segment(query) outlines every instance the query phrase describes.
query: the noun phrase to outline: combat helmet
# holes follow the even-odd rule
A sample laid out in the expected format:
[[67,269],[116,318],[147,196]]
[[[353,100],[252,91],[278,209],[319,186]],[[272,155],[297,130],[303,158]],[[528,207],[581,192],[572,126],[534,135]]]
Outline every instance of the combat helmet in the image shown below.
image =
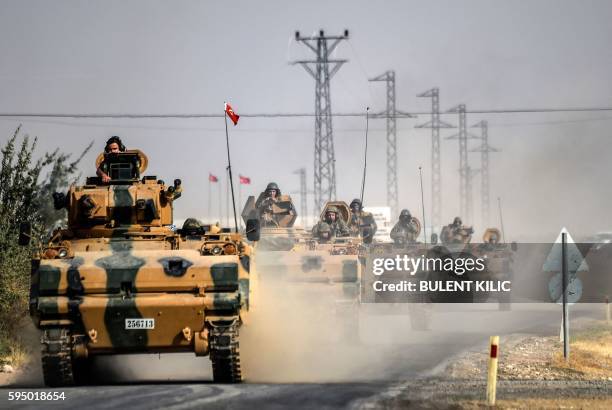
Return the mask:
[[267,193],[270,191],[274,190],[277,192],[277,196],[281,196],[281,192],[278,186],[275,182],[270,182],[267,186],[265,190],[266,194]]
[[181,231],[185,234],[195,234],[200,233],[203,229],[203,225],[200,221],[195,218],[187,218],[183,224]]
[[400,221],[405,222],[409,222],[412,218],[410,211],[408,209],[404,209],[400,212],[399,219]]
[[338,216],[340,212],[338,208],[336,206],[332,205],[328,207],[327,208],[325,211],[325,219],[327,219],[327,214],[332,213],[334,213],[336,216],[336,221],[338,218]]
[[362,205],[362,201],[359,199],[357,198],[352,200],[349,206],[351,209],[352,210],[354,206],[354,205],[358,205],[358,210],[361,211],[363,207]]

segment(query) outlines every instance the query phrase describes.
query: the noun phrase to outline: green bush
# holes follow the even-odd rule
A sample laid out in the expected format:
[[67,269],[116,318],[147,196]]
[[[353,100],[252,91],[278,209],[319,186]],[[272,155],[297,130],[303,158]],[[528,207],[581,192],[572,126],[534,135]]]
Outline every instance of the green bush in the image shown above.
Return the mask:
[[[30,142],[28,135],[20,137],[20,126],[1,150],[0,181],[0,340],[9,337],[27,314],[31,259],[32,251],[40,246],[53,228],[62,223],[65,217],[65,211],[59,212],[54,209],[51,198],[52,192],[64,190],[79,177],[75,175],[77,166],[87,151],[91,148],[91,143],[76,160],[70,162],[70,154],[62,153],[58,150],[44,154],[38,159],[34,160],[37,138]],[[30,221],[33,239],[29,247],[22,247],[17,244],[20,222]],[[7,344],[0,342],[0,355]]]

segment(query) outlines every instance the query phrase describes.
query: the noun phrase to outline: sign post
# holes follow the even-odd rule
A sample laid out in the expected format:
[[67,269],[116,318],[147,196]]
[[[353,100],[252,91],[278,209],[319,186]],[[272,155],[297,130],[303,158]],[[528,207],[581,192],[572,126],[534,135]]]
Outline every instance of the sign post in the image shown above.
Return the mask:
[[549,282],[549,294],[552,301],[562,306],[562,318],[560,330],[560,338],[563,342],[563,351],[565,360],[569,361],[569,305],[579,302],[582,295],[582,282],[577,276],[577,272],[587,272],[589,268],[582,254],[576,245],[566,228],[563,228],[552,247],[543,266],[543,271],[555,273]]
[[487,384],[486,398],[488,406],[494,406],[496,401],[496,395],[497,373],[498,366],[499,344],[499,336],[490,336],[490,353],[488,369]]
[[562,246],[561,251],[562,259],[561,263],[562,267],[562,294],[563,316],[563,331],[564,357],[566,361],[569,361],[569,326],[568,321],[569,317],[568,298],[568,288],[569,276],[567,267],[566,248],[566,233],[564,231],[561,235],[562,239]]

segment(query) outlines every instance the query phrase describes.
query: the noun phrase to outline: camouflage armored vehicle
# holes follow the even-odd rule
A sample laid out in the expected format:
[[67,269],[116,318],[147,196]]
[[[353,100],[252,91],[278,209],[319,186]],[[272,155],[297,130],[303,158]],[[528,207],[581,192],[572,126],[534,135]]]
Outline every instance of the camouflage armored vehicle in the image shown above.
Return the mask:
[[[502,281],[507,280],[512,280],[514,276],[513,264],[514,260],[514,256],[517,246],[515,242],[508,244],[502,242],[502,233],[496,228],[489,228],[485,230],[482,239],[482,243],[472,245],[472,251],[475,255],[486,259],[487,270],[489,279]],[[511,298],[509,294],[501,292],[497,298],[500,310],[509,310]]]
[[[103,162],[112,181],[104,185],[98,177],[90,177],[84,186],[72,186],[67,194],[55,193],[55,208],[68,210],[68,228],[56,230],[49,241],[33,259],[30,296],[30,313],[35,325],[42,331],[42,365],[45,385],[64,386],[86,382],[92,356],[128,353],[194,352],[196,356],[210,355],[215,382],[241,382],[238,334],[249,307],[250,260],[252,248],[236,233],[207,231],[202,227],[190,225],[178,230],[173,229],[173,203],[181,194],[181,181],[176,179],[171,187],[153,176],[141,176],[147,167],[147,157],[137,150],[101,155],[96,164]],[[257,240],[258,222],[249,221],[250,239]],[[21,238],[27,236],[28,225],[24,224]]]
[[[416,258],[427,253],[432,245],[421,242],[404,240],[405,232],[400,232],[400,236],[391,242],[377,242],[370,246],[366,259],[366,269],[362,283],[361,295],[362,301],[369,304],[366,311],[369,315],[376,316],[394,315],[403,314],[410,319],[410,329],[415,330],[429,330],[431,319],[431,308],[425,295],[417,293],[408,299],[403,294],[396,292],[379,293],[374,290],[374,282],[380,278],[372,274],[372,259],[377,258],[393,258],[406,255],[410,258]],[[384,278],[390,282],[408,279],[413,280],[423,279],[427,276],[425,272],[420,272],[413,276],[406,277],[406,272],[387,271]],[[422,229],[422,224],[417,217],[410,218],[416,229],[413,237],[418,238]]]
[[[359,269],[357,265],[357,257],[362,249],[360,238],[350,237],[337,238],[333,241],[321,244],[302,228],[294,226],[297,215],[290,196],[282,195],[279,200],[273,207],[278,226],[261,227],[260,232],[261,237],[257,245],[257,265],[264,274],[262,281],[267,275],[276,278],[289,278],[293,281],[305,280],[311,282],[317,277],[321,280],[329,281],[340,280],[341,276],[359,277]],[[257,205],[261,200],[261,195],[256,202],[253,196],[249,197],[242,213],[243,220],[247,221],[257,217]],[[329,201],[322,210],[322,218],[328,208],[334,206],[339,209],[343,220],[347,223],[350,216],[350,209],[344,201]]]
[[[447,258],[482,259],[486,268],[482,271],[474,270],[462,276],[461,280],[481,280],[500,281],[513,280],[513,256],[517,244],[500,243],[501,233],[497,228],[488,228],[482,236],[483,243],[470,242],[472,231],[469,227],[467,231],[462,227],[462,232],[456,235],[454,240],[433,247],[427,255],[431,257]],[[510,306],[510,294],[505,292],[474,292],[461,295],[445,293],[431,295],[434,302],[448,302],[450,297],[455,302],[479,303],[497,300],[500,310],[508,310]],[[444,272],[431,272],[432,279],[448,279]]]
[[[241,214],[245,223],[249,220],[260,220],[261,226],[261,238],[257,245],[259,251],[289,251],[293,249],[295,244],[304,238],[305,233],[303,229],[294,225],[298,215],[293,205],[293,201],[289,195],[281,195],[274,201],[266,201],[266,193],[264,190],[255,200],[255,196],[249,196]],[[264,217],[262,210],[264,207],[266,212]]]
[[[294,226],[297,214],[288,195],[282,195],[279,200],[272,208],[279,226],[261,227],[261,237],[256,246],[255,262],[258,268],[261,282],[275,285],[282,280],[284,284],[292,286],[291,292],[309,300],[314,300],[318,302],[311,305],[312,309],[319,309],[322,314],[329,315],[330,311],[338,313],[342,316],[348,315],[351,320],[342,323],[353,322],[355,317],[354,313],[359,304],[359,290],[362,268],[361,257],[363,250],[361,238],[349,237],[342,237],[326,243],[320,243],[302,228]],[[257,204],[262,199],[261,195],[256,202],[255,197],[249,197],[242,213],[244,221],[257,217]],[[334,206],[338,208],[345,223],[349,223],[350,211],[348,205],[342,201],[327,202],[322,211],[321,219],[329,207]],[[356,330],[355,326],[351,325],[352,330]]]

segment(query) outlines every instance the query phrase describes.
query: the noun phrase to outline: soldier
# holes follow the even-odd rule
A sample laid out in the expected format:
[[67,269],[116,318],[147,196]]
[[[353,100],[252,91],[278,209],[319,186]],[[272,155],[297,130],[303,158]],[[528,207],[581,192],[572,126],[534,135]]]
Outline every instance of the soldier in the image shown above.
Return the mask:
[[472,227],[464,226],[460,217],[455,217],[452,224],[450,224],[444,227],[441,233],[441,237],[442,243],[446,244],[457,243],[469,243],[471,239],[471,236],[474,232]]
[[255,205],[257,210],[257,215],[261,223],[262,227],[278,227],[279,225],[274,213],[273,206],[278,202],[281,195],[280,189],[276,183],[272,182],[267,185],[263,199],[259,203]]
[[349,229],[343,220],[339,216],[339,210],[334,206],[329,206],[326,211],[324,220],[320,221],[313,227],[312,232],[313,237],[324,243],[332,240],[336,237],[350,236]]
[[189,238],[196,239],[200,239],[200,237],[204,232],[204,226],[200,221],[195,218],[187,218],[183,224],[181,230],[181,234]]
[[409,243],[415,243],[418,233],[419,228],[416,220],[412,217],[408,209],[403,209],[400,214],[398,221],[392,229],[390,235],[391,239],[398,245],[401,245]]
[[[118,136],[112,136],[107,140],[104,151],[106,153],[112,153],[125,152],[126,148]],[[106,168],[107,164],[106,165],[104,160],[99,166],[96,172],[99,177],[101,178],[103,183],[109,183],[111,179]]]
[[363,211],[362,203],[360,199],[354,199],[350,204],[351,214],[348,226],[352,235],[357,236],[362,236],[364,243],[371,243],[376,232],[377,228],[373,215],[371,213]]

